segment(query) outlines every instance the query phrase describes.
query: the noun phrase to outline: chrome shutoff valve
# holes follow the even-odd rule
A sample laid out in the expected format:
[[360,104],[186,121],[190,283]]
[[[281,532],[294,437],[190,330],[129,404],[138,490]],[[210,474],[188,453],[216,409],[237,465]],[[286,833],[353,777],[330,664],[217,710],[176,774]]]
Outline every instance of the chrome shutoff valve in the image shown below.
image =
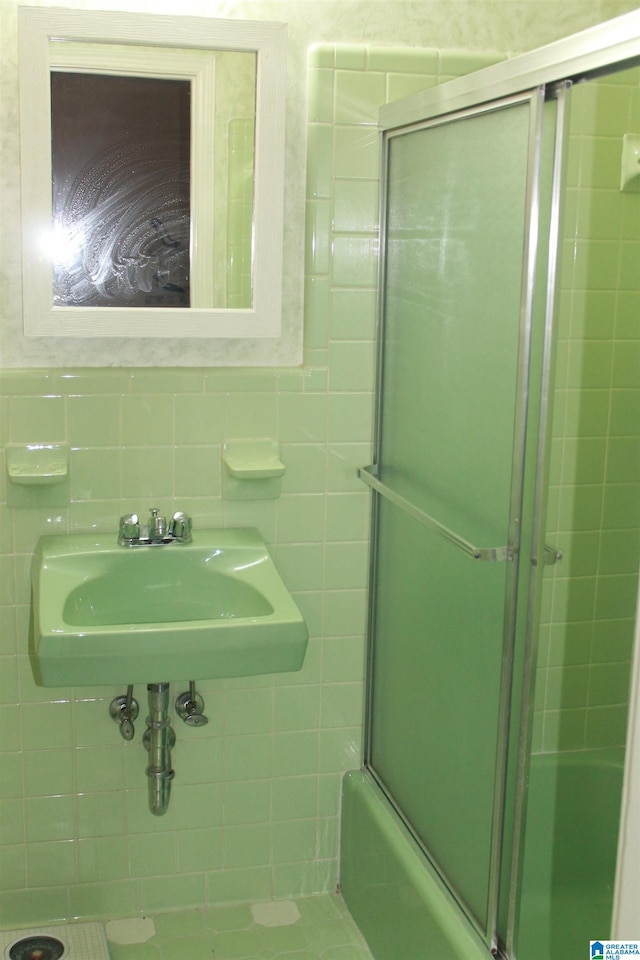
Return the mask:
[[189,690],[181,694],[177,697],[175,705],[177,714],[188,726],[202,726],[208,724],[208,718],[203,714],[204,702],[202,698],[195,690],[195,681],[190,681]]
[[132,740],[135,734],[134,722],[138,716],[139,710],[139,706],[137,702],[133,697],[133,685],[129,685],[127,689],[127,694],[114,698],[110,705],[109,711],[111,716],[114,721],[120,724],[120,732],[123,738],[128,741]]

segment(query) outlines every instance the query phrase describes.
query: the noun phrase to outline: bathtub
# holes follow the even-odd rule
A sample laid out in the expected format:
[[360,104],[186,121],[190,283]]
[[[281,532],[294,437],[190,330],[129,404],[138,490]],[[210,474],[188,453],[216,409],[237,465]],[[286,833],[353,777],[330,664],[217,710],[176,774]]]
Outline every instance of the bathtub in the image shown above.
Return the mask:
[[340,888],[351,914],[365,937],[375,960],[494,960],[480,942],[432,871],[424,857],[370,775],[362,770],[346,773],[343,783]]
[[[609,939],[624,758],[623,748],[560,754],[535,755],[532,759],[519,925],[516,940],[518,960],[583,960],[588,954],[590,939]],[[375,960],[493,960],[442,885],[371,776],[363,770],[346,774],[343,783],[340,889],[348,907],[368,943]]]
[[590,940],[609,939],[612,910],[624,761],[624,747],[556,754],[533,755],[531,763],[519,929],[516,941],[518,960],[583,960],[588,954]]

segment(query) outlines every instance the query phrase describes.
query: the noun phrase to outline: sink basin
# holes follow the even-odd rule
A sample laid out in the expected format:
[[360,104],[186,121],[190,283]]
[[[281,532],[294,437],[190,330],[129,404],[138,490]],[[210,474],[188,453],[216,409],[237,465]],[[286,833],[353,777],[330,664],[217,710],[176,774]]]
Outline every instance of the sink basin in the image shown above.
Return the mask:
[[308,638],[305,622],[278,573],[262,538],[253,527],[194,531],[192,542],[128,548],[119,546],[115,534],[88,534],[42,537],[37,544],[32,569],[31,661],[37,682],[44,686],[155,683],[296,671],[302,666]]

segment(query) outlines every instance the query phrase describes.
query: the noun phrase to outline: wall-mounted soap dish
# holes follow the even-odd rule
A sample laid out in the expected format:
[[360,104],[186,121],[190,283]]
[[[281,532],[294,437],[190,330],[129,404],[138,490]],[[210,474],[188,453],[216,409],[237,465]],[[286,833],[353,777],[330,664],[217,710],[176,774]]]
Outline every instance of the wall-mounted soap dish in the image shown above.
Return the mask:
[[41,505],[54,506],[63,505],[69,501],[69,449],[66,443],[34,443],[30,444],[10,444],[6,446],[7,496],[8,506],[20,506]]
[[250,440],[234,440],[224,443],[222,453],[223,470],[222,475],[222,494],[224,499],[274,499],[280,496],[281,486],[281,478],[285,472],[285,467],[280,458],[280,446],[277,441],[270,439],[254,439]]
[[64,481],[68,475],[69,463],[69,450],[66,444],[18,444],[6,446],[6,455],[7,472],[10,482],[27,486],[59,484]]

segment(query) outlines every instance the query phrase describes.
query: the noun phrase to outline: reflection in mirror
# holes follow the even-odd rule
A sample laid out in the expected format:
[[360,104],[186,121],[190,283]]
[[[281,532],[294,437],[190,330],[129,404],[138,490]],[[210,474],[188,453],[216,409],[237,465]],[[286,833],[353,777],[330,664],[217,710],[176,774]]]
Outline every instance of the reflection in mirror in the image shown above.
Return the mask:
[[[52,42],[51,59],[55,65],[50,74],[51,89],[53,304],[60,306],[160,307],[251,307],[253,235],[256,54],[213,51],[188,64],[178,49],[151,53],[141,47],[60,43]],[[202,116],[203,103],[212,109],[214,116]],[[149,75],[171,69],[173,77]],[[209,216],[202,210],[203,202],[213,205]]]
[[23,168],[24,333],[29,336],[114,336],[272,338],[281,334],[282,248],[286,26],[280,24],[23,7],[19,11],[21,52],[21,123],[23,156],[31,159]]
[[254,159],[255,155],[256,56],[248,54],[216,52],[216,91],[214,149],[214,183],[225,185],[215,190],[213,239],[214,255],[213,292],[214,306],[232,308],[249,308],[253,301],[253,252],[255,177]]
[[53,261],[53,301],[58,306],[190,306],[190,82],[185,80],[95,75],[54,71],[51,76]]

